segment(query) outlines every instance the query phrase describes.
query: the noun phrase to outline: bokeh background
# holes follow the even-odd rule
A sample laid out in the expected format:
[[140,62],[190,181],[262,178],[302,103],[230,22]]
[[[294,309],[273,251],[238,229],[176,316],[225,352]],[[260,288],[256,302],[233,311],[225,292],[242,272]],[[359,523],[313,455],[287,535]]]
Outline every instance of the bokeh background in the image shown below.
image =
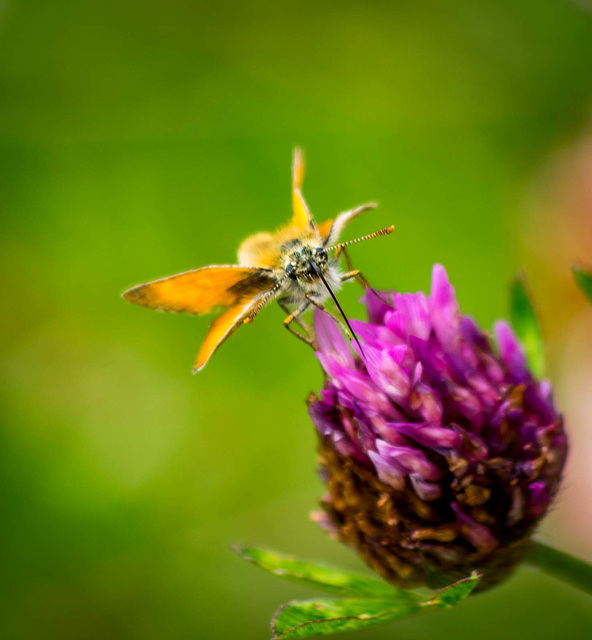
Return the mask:
[[[233,262],[238,243],[251,232],[277,227],[290,215],[290,152],[296,143],[305,147],[309,168],[303,191],[319,219],[373,198],[382,206],[347,229],[352,237],[395,222],[395,235],[353,248],[352,257],[376,286],[426,290],[434,261],[447,266],[464,310],[486,325],[507,313],[507,285],[518,268],[526,269],[544,321],[552,377],[572,435],[572,454],[563,493],[540,534],[543,540],[589,559],[592,555],[592,313],[571,281],[569,265],[578,260],[592,264],[592,4],[583,0],[478,0],[261,2],[166,0],[6,0],[0,3],[0,267],[2,294],[0,473],[0,637],[10,639],[266,638],[270,614],[282,602],[314,593],[248,567],[227,549],[232,541],[258,544],[359,569],[361,563],[307,520],[322,490],[315,474],[315,439],[303,401],[322,381],[313,355],[280,327],[281,311],[272,307],[226,343],[203,372],[191,377],[191,364],[210,319],[152,313],[125,303],[118,294],[132,284],[202,265]],[[571,588],[523,568],[508,583],[453,610],[358,633],[357,638],[446,639],[589,638],[592,625],[591,601]],[[361,315],[358,287],[351,285],[342,292],[342,304],[354,318]]]

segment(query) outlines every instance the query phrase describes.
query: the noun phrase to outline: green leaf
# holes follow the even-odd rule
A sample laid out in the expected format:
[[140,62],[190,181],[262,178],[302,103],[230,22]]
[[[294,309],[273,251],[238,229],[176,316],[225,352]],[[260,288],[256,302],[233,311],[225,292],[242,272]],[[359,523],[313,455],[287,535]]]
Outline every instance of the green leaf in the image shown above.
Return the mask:
[[461,580],[438,591],[426,598],[411,591],[393,587],[384,582],[362,575],[350,573],[320,565],[303,562],[287,555],[255,548],[234,546],[233,550],[248,561],[274,574],[287,579],[331,593],[349,597],[338,599],[322,599],[291,602],[279,608],[273,619],[272,626],[275,639],[301,638],[355,630],[401,618],[427,610],[452,607],[469,595],[482,577],[475,573],[471,577]]
[[475,588],[481,579],[481,575],[473,571],[471,576],[460,580],[438,591],[428,600],[422,603],[425,606],[430,606],[438,608],[446,608],[454,606],[469,595]]
[[303,638],[318,635],[327,635],[344,631],[352,631],[387,622],[432,609],[447,608],[455,605],[470,594],[480,580],[480,575],[474,574],[470,577],[459,581],[437,592],[429,600],[422,601],[416,596],[406,600],[360,598],[335,600],[295,601],[281,607],[276,613],[272,622],[272,628],[275,639]]
[[519,272],[512,284],[510,291],[510,314],[511,322],[522,345],[531,370],[537,378],[542,377],[544,372],[544,348],[542,334],[535,310],[528,291],[525,275]]
[[272,621],[272,630],[276,639],[301,638],[320,635],[327,635],[339,632],[357,630],[406,616],[419,611],[421,607],[420,602],[394,602],[390,600],[357,599],[328,600],[324,599],[313,601],[295,601],[281,607],[276,613]]
[[240,556],[263,569],[283,578],[309,586],[331,594],[346,596],[359,596],[381,598],[411,599],[411,595],[408,591],[394,587],[385,582],[364,575],[345,572],[341,570],[321,565],[304,562],[287,555],[261,549],[235,546],[231,548]]
[[592,270],[581,268],[583,267],[573,267],[572,269],[576,283],[589,300],[592,303]]

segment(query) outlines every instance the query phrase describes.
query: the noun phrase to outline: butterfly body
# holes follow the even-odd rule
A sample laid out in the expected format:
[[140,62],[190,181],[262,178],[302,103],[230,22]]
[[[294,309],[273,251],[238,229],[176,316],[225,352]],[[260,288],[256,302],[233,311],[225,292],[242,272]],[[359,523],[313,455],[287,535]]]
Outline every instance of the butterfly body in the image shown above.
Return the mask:
[[320,304],[330,296],[327,289],[320,277],[319,272],[334,291],[340,289],[342,284],[341,278],[342,272],[338,265],[338,260],[329,256],[320,239],[316,237],[306,238],[295,237],[284,242],[280,245],[275,263],[274,274],[277,283],[281,283],[277,290],[276,297],[285,298],[289,304],[299,305],[303,303],[308,295]]
[[[289,305],[296,307],[283,324],[294,333],[306,341],[288,325],[311,305],[320,306],[331,295],[336,302],[333,292],[341,287],[343,280],[360,272],[344,274],[339,266],[339,252],[331,253],[346,244],[331,246],[338,238],[342,230],[353,218],[376,205],[368,204],[340,214],[334,218],[318,225],[313,221],[300,191],[303,174],[303,159],[298,149],[294,154],[293,175],[293,218],[289,224],[275,232],[260,232],[249,237],[238,248],[238,265],[212,265],[135,286],[123,293],[124,298],[139,305],[163,311],[181,312],[200,315],[222,310],[221,314],[213,322],[197,356],[193,372],[203,368],[217,348],[242,324],[250,323],[264,306],[276,298],[284,310]],[[394,227],[389,227],[366,237],[373,237],[390,233]]]

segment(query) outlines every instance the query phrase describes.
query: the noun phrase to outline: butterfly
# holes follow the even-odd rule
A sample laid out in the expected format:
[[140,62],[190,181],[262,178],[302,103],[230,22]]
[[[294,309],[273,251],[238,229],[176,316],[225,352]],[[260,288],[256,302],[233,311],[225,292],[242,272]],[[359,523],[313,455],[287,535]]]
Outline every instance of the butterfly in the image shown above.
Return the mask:
[[[314,338],[294,329],[292,325],[295,321],[306,334],[307,329],[300,316],[312,305],[324,309],[323,302],[332,297],[350,330],[350,326],[334,294],[347,279],[360,278],[365,282],[359,270],[354,270],[345,249],[347,245],[391,233],[394,225],[348,242],[336,243],[345,226],[361,214],[375,207],[376,203],[368,203],[342,213],[333,218],[317,224],[313,219],[301,192],[301,187],[304,174],[304,158],[299,148],[294,151],[292,173],[292,219],[287,225],[274,232],[261,232],[250,236],[238,247],[238,265],[212,265],[188,271],[135,286],[121,294],[128,301],[157,310],[201,315],[221,310],[221,314],[212,323],[198,353],[193,370],[194,374],[203,368],[220,345],[242,325],[252,322],[262,308],[276,298],[287,315],[283,323],[292,333],[309,344],[313,344]],[[339,257],[343,252],[350,270],[344,273],[339,266]]]

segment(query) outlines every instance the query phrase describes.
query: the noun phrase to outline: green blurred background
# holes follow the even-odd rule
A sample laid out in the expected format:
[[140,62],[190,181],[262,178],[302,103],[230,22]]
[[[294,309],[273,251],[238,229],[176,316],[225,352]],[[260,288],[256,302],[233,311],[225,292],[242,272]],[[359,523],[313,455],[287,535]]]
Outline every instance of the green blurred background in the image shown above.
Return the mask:
[[[191,365],[210,319],[152,313],[125,303],[118,294],[132,284],[202,265],[233,262],[238,243],[252,232],[276,227],[289,217],[291,149],[298,143],[306,149],[308,169],[304,190],[313,212],[321,219],[368,200],[379,200],[380,208],[348,228],[349,238],[395,222],[396,234],[355,248],[351,256],[376,286],[426,289],[434,261],[446,264],[464,310],[486,325],[506,312],[506,287],[517,268],[526,267],[545,319],[553,377],[575,441],[590,439],[569,415],[577,414],[563,336],[590,329],[588,313],[569,279],[568,263],[592,257],[591,213],[584,193],[592,171],[575,184],[566,179],[585,145],[592,104],[592,14],[587,1],[539,0],[383,2],[193,2],[189,0],[9,0],[0,4],[0,181],[2,312],[0,467],[0,638],[54,639],[268,638],[268,620],[279,603],[313,593],[247,567],[227,549],[232,541],[264,545],[358,569],[361,563],[307,520],[322,490],[315,474],[315,439],[303,401],[322,381],[312,353],[282,330],[280,309],[270,308],[224,346],[202,373],[191,377]],[[589,638],[592,627],[590,599],[550,579],[523,568],[506,585],[453,610],[358,633],[357,638]],[[542,532],[544,540],[581,555],[592,555],[588,463],[580,475],[569,472],[564,497]],[[361,316],[358,287],[349,285],[341,301],[352,316]],[[582,358],[576,379],[589,393],[592,359]]]

